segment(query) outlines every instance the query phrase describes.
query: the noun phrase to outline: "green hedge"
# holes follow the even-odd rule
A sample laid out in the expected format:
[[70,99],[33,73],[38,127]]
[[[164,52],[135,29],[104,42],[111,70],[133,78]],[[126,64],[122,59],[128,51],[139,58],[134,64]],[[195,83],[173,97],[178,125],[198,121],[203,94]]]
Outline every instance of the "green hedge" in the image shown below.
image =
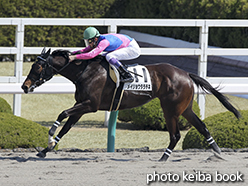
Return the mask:
[[[210,1],[202,0],[134,0],[83,0],[73,0],[69,1],[63,0],[58,1],[42,0],[38,0],[34,1],[30,0],[17,1],[1,0],[0,5],[1,9],[0,13],[0,17],[47,18],[133,18],[176,19],[248,19],[248,8],[246,0],[232,0],[226,1],[214,0]],[[25,26],[25,46],[34,46],[41,47],[45,46],[62,47],[80,47],[84,46],[82,36],[85,26],[80,27],[52,26]],[[214,46],[225,47],[248,47],[248,35],[247,28],[210,28],[210,35],[209,44]],[[180,39],[192,42],[198,42],[199,38],[199,29],[192,27],[125,27],[133,30],[164,36]],[[8,26],[0,25],[0,46],[15,46],[15,26]],[[107,32],[106,27],[98,27],[103,34]]]
[[6,113],[10,113],[11,115],[12,111],[11,106],[8,104],[6,100],[0,97],[0,114],[2,112]]
[[[141,18],[164,19],[248,19],[248,5],[246,0],[230,0],[226,1],[222,0],[213,0],[209,1],[203,0],[153,0],[155,1],[147,0],[135,0],[137,1],[129,0],[124,1],[118,0],[114,3],[114,7],[122,7],[125,9],[120,11],[113,14],[113,12],[110,12],[106,15],[110,17],[129,18]],[[224,47],[248,47],[248,35],[247,28],[245,27],[243,28],[210,28],[209,40],[208,44],[213,46]],[[132,30],[158,35],[175,38],[176,39],[182,39],[186,41],[199,43],[199,29],[192,27],[124,27]]]
[[0,113],[0,148],[9,148],[11,149],[20,147],[21,148],[43,147],[47,147],[47,143],[48,129],[34,122],[25,119],[20,117],[15,116],[12,114],[4,113]]
[[[248,111],[241,111],[242,118],[238,120],[233,115],[232,113],[228,112],[222,113],[206,118],[204,121],[210,133],[220,147],[233,148],[231,149],[243,148],[247,148],[248,146]],[[188,133],[186,135],[184,139],[182,148],[184,149],[193,148],[210,148],[204,137],[194,128],[192,127]]]
[[[105,13],[109,10],[111,6],[114,2],[114,0],[83,0],[85,1],[77,0],[73,0],[69,1],[65,0],[56,1],[44,0],[35,0],[37,1],[29,0],[17,1],[1,0],[0,5],[1,9],[0,13],[0,17],[5,18],[13,17],[30,18],[97,18],[104,17]],[[70,26],[72,27],[64,26],[25,26],[25,37],[24,46],[34,46],[41,47],[45,46],[62,47],[80,47],[84,46],[83,37],[84,26]],[[15,46],[15,26],[0,26],[0,46]],[[105,32],[108,30],[105,28],[100,28],[101,32]]]
[[12,112],[10,105],[8,104],[6,100],[0,97],[0,148],[9,148],[11,149],[20,147],[21,148],[27,148],[36,147],[40,146],[45,148],[47,145],[47,143],[48,129],[36,123],[26,119],[19,117],[13,115]]
[[[142,106],[130,109],[124,110],[120,110],[118,115],[118,119],[121,121],[125,121],[126,122],[130,121],[140,129],[145,130],[166,130],[166,121],[165,121],[162,109],[160,105],[160,102],[158,98],[157,98]],[[180,130],[184,130],[190,128],[191,124],[187,122],[188,121],[181,116],[180,116],[179,120],[179,124]],[[200,114],[200,110],[198,104],[194,101],[193,105],[193,109],[195,113],[199,116]]]

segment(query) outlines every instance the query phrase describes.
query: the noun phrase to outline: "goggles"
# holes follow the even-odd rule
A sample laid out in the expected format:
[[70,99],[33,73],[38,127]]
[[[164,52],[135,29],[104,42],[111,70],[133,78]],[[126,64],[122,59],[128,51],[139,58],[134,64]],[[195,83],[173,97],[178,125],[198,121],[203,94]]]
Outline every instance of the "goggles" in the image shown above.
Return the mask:
[[90,45],[91,43],[95,42],[95,38],[90,38],[92,39],[84,39],[84,40],[86,47]]

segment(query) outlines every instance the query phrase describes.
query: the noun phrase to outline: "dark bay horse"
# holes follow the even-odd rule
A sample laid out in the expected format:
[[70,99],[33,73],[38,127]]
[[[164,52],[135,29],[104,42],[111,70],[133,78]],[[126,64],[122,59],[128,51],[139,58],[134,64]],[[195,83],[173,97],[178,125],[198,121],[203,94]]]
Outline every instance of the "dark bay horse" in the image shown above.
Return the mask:
[[[101,110],[109,110],[116,84],[109,78],[108,72],[109,67],[104,57],[100,56],[90,60],[77,61],[69,63],[68,61],[69,51],[61,50],[57,50],[50,54],[50,49],[46,52],[45,47],[33,65],[27,77],[22,86],[25,93],[33,91],[35,87],[39,86],[53,77],[54,74],[59,74],[65,77],[74,83],[76,88],[75,97],[76,103],[72,108],[62,111],[49,131],[48,147],[37,154],[40,157],[45,157],[47,152],[53,149],[59,141],[81,117],[84,114]],[[228,102],[227,98],[214,88],[204,79],[196,75],[184,71],[169,64],[163,63],[162,64],[146,65],[151,77],[152,87],[152,91],[143,92],[130,90],[124,92],[122,101],[119,109],[126,109],[136,107],[144,104],[157,97],[160,99],[161,106],[163,110],[166,123],[170,136],[170,143],[166,150],[159,161],[166,161],[170,155],[180,138],[180,133],[178,123],[178,119],[180,115],[184,116],[206,139],[216,153],[222,152],[211,136],[206,126],[196,115],[192,110],[192,102],[194,94],[194,83],[205,91],[211,93],[216,96],[221,103],[239,119],[240,113]],[[69,118],[57,136],[53,140],[53,136],[59,124],[67,117]]]

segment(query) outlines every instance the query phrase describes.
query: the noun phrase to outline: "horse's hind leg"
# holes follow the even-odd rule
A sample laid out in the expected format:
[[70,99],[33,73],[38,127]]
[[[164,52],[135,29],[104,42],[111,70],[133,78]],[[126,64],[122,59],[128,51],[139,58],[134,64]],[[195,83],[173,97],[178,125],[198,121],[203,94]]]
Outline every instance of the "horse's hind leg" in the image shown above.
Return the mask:
[[180,139],[181,136],[180,133],[178,125],[178,116],[172,115],[168,113],[164,110],[164,116],[166,120],[166,125],[170,135],[170,143],[163,155],[159,161],[166,161],[169,157],[177,143]]
[[215,141],[210,134],[210,133],[207,128],[204,122],[202,122],[199,118],[192,110],[192,102],[191,104],[185,111],[182,115],[187,119],[189,123],[190,123],[205,137],[207,141],[211,146],[214,151],[220,154],[221,152],[220,148],[219,147]]

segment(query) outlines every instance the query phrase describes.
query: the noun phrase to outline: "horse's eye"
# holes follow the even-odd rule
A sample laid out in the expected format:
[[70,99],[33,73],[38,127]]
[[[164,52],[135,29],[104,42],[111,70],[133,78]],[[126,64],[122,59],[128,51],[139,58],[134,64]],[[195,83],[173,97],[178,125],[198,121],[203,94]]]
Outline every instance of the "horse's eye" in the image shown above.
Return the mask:
[[40,73],[41,69],[42,71],[41,65],[36,65],[34,69],[36,73]]

